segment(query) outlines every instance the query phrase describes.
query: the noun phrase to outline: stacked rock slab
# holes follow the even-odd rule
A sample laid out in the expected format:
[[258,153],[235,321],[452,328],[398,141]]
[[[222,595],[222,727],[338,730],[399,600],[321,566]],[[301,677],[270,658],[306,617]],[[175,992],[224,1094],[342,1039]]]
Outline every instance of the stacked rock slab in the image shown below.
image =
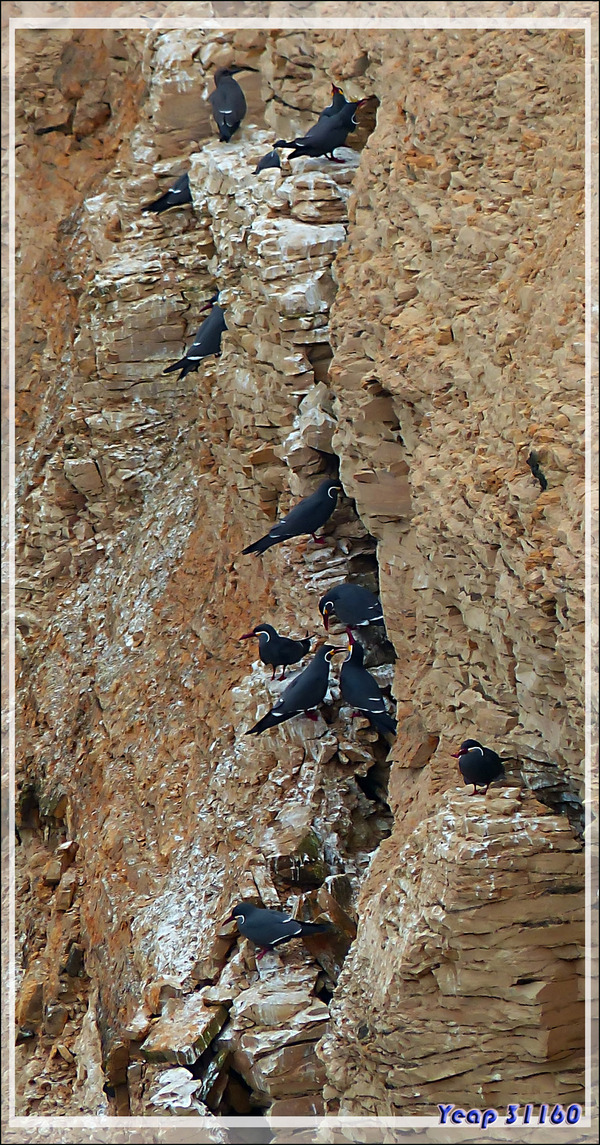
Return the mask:
[[[329,1076],[325,1095],[330,1107],[345,1113],[359,1106],[365,1114],[426,1116],[438,1102],[470,1103],[502,1110],[529,1086],[539,1102],[582,1103],[583,952],[585,932],[582,902],[583,872],[580,849],[566,821],[557,820],[531,798],[523,800],[520,792],[510,788],[493,793],[476,811],[469,795],[449,792],[439,799],[437,812],[402,842],[393,837],[381,844],[359,903],[360,926],[357,940],[344,967],[332,1008],[333,1028],[319,1048]],[[467,1065],[466,1076],[454,1077],[457,1056]]]

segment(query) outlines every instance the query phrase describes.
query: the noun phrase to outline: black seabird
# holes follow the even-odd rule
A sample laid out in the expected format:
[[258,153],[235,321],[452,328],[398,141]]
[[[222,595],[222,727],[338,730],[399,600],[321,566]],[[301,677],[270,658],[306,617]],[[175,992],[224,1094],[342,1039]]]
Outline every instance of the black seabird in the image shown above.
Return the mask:
[[340,688],[343,699],[360,713],[365,714],[377,731],[385,735],[396,735],[396,721],[387,712],[383,696],[376,680],[363,666],[364,654],[362,646],[352,640],[347,657],[342,666],[340,674]]
[[186,172],[174,183],[172,187],[157,199],[142,208],[142,213],[153,212],[157,214],[162,213],[172,208],[186,205],[192,203],[192,198],[189,181],[189,177]]
[[333,928],[331,922],[319,923],[303,922],[282,911],[259,908],[247,902],[242,902],[235,906],[227,922],[236,920],[239,932],[256,946],[261,948],[257,958],[260,959],[264,953],[297,937],[331,932]]
[[477,787],[483,787],[482,794],[486,794],[489,786],[493,781],[504,776],[505,770],[500,756],[492,750],[484,747],[477,741],[469,739],[461,744],[459,752],[453,754],[453,758],[459,759],[459,767],[463,777],[465,785],[473,784],[471,795],[477,794]]
[[181,371],[178,381],[182,380],[186,375],[198,369],[200,362],[207,356],[220,354],[222,332],[227,329],[223,309],[217,304],[218,294],[217,292],[202,309],[205,310],[210,308],[210,313],[198,329],[193,343],[182,359],[163,370],[164,375],[179,369]]
[[539,455],[535,450],[531,450],[527,459],[527,463],[531,470],[532,476],[537,479],[543,491],[547,490],[548,484],[547,479],[541,468]]
[[321,646],[305,670],[295,677],[282,694],[277,704],[248,731],[246,735],[258,735],[270,728],[317,707],[323,700],[326,694],[329,680],[329,669],[332,658],[340,649],[326,644]]
[[335,614],[340,622],[345,624],[349,633],[353,628],[368,624],[384,624],[383,613],[381,603],[377,597],[367,589],[359,585],[343,582],[328,590],[320,600],[318,606],[323,619],[326,630],[328,630],[330,615]]
[[255,168],[253,174],[258,173],[266,169],[275,168],[281,168],[281,160],[278,153],[274,148],[261,158]]
[[344,107],[334,115],[319,118],[316,124],[312,126],[304,137],[298,138],[291,142],[280,140],[275,143],[276,148],[292,149],[288,159],[304,156],[314,157],[325,156],[335,162],[344,162],[344,160],[334,157],[333,151],[344,144],[347,136],[356,125],[355,112],[367,100],[363,99],[358,101],[345,103]]
[[247,107],[245,97],[241,87],[233,77],[240,72],[245,71],[257,72],[259,70],[247,65],[241,66],[233,65],[216,69],[214,77],[215,89],[209,96],[214,118],[218,128],[220,141],[228,142],[239,127],[246,113]]
[[243,554],[262,553],[272,546],[297,536],[311,534],[316,542],[315,533],[331,516],[336,506],[341,483],[337,480],[328,479],[322,482],[313,493],[293,507],[286,516],[276,523],[266,535],[243,550]]
[[[320,113],[319,120],[332,117],[344,108],[349,101],[347,101],[342,90],[334,83],[331,84],[332,92],[332,99],[329,105]],[[350,131],[355,130],[356,124],[350,128]]]
[[250,632],[240,637],[241,640],[249,639],[256,635],[259,639],[259,656],[263,664],[272,666],[272,679],[274,679],[276,668],[281,666],[283,670],[280,679],[284,680],[286,667],[296,663],[309,653],[312,637],[301,640],[297,640],[279,635],[273,626],[264,623],[257,626]]

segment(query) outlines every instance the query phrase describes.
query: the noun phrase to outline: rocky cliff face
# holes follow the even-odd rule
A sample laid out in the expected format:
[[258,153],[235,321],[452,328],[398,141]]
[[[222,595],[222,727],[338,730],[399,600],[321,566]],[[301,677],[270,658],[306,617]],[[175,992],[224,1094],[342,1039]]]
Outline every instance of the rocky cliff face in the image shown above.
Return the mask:
[[[583,868],[580,804],[583,772],[583,118],[583,33],[555,31],[310,32],[64,31],[18,33],[18,153],[19,723],[18,799],[19,1101],[21,1112],[355,1114],[430,1114],[440,1100],[471,1105],[583,1100]],[[341,701],[336,672],[319,719],[298,718],[255,739],[243,735],[283,689],[240,636],[264,620],[290,635],[323,634],[316,601],[328,587],[346,578],[381,592],[388,638],[367,637],[368,663],[396,711],[399,733],[392,748]],[[319,158],[254,175],[253,167],[279,134],[292,139],[328,101],[332,76],[351,98],[371,96],[340,166]],[[255,960],[252,948],[224,919],[243,898],[333,920],[335,931]],[[340,474],[345,493],[318,546],[305,538],[250,557],[240,552],[324,476]],[[249,116],[230,144],[217,143],[202,95],[214,67],[233,60],[261,68],[243,78]],[[470,735],[512,758],[505,783],[471,799],[450,755]],[[222,354],[182,380],[162,373],[189,345],[215,288],[227,315]],[[194,205],[157,218],[139,209],[188,168]]]

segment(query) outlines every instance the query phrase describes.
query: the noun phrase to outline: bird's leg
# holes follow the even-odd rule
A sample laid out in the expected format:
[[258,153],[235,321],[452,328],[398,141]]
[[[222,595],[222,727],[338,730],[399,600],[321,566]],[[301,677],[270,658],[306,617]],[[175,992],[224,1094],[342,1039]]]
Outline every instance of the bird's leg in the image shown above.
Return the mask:
[[338,163],[343,163],[346,161],[342,158],[339,158],[334,156],[332,152],[325,156],[332,161]]
[[271,680],[274,680],[275,676],[275,665],[273,665],[272,670],[272,675]]
[[478,794],[477,787],[477,786],[475,783],[473,786],[473,790],[470,794],[471,797],[477,794]]
[[316,722],[318,718],[318,713],[315,711],[306,711],[305,714],[311,720]]
[[282,668],[282,673],[279,679],[282,680],[286,679],[285,678],[286,668],[285,664]]
[[255,955],[255,961],[258,962],[262,959],[265,954],[268,953],[269,947],[261,947]]
[[354,710],[351,717],[352,719],[357,718],[363,715],[363,712],[362,712],[358,710]]
[[488,791],[489,787],[489,782],[483,789],[481,793],[484,795],[486,795]]
[[326,538],[322,537],[318,537],[314,534],[316,533],[311,533],[312,538],[315,544],[317,544],[321,545],[326,543]]

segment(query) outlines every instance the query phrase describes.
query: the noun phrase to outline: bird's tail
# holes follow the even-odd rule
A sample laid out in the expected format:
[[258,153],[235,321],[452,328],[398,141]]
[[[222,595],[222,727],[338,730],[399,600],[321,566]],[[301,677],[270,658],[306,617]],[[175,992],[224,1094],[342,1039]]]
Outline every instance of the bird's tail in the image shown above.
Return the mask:
[[302,935],[310,935],[320,933],[331,933],[334,929],[333,925],[329,922],[321,923],[302,922]]
[[177,362],[171,365],[163,370],[163,374],[167,374],[173,372],[177,370],[183,370],[186,359],[184,357]]
[[153,212],[159,214],[166,210],[171,206],[176,204],[169,202],[170,192],[166,192],[156,200],[142,207],[142,213]]
[[386,713],[365,713],[374,727],[380,732],[385,735],[395,736],[397,728],[397,721]]
[[277,539],[272,539],[269,534],[242,550],[242,554],[262,553],[273,545],[277,543]]
[[250,729],[246,734],[249,735],[258,735],[284,721],[287,717],[278,717],[271,712],[269,712]]
[[284,140],[278,140],[273,144],[273,149],[282,148],[291,149],[296,146],[296,142],[288,142]]

